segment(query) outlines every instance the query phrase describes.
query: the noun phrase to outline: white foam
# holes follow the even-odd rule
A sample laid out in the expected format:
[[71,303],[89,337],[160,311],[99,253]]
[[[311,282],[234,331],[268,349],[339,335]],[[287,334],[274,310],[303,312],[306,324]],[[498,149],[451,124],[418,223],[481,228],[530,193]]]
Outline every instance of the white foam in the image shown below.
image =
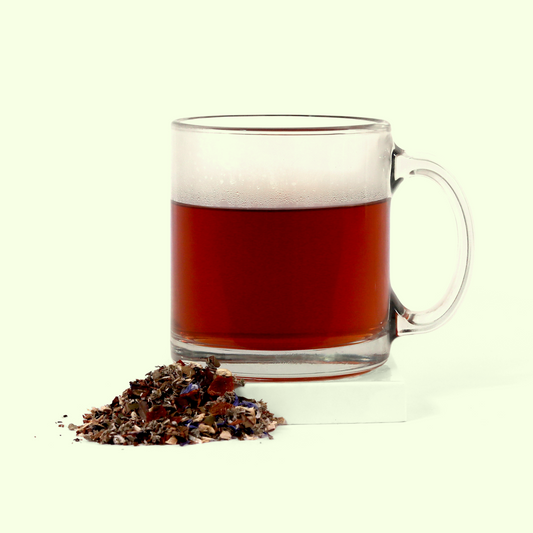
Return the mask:
[[225,132],[172,128],[172,199],[180,203],[200,206],[245,209],[251,208],[282,209],[354,205],[376,201],[390,197],[390,167],[393,145],[390,131],[347,132],[331,134],[286,134],[280,135],[253,133]]

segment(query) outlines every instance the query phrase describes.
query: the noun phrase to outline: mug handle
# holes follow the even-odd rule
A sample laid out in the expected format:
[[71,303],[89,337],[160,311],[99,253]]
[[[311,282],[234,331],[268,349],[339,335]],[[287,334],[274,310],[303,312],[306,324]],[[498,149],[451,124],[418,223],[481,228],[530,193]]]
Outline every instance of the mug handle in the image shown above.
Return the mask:
[[396,146],[393,152],[391,188],[393,192],[402,181],[413,176],[426,176],[439,184],[447,195],[452,207],[456,222],[458,238],[458,260],[455,273],[445,294],[437,304],[425,311],[413,311],[404,306],[393,291],[391,291],[391,307],[396,319],[396,330],[395,337],[412,334],[432,331],[445,323],[453,314],[457,308],[464,294],[470,276],[473,242],[473,233],[471,217],[466,200],[459,186],[446,170],[431,161],[413,158],[405,154],[403,150]]

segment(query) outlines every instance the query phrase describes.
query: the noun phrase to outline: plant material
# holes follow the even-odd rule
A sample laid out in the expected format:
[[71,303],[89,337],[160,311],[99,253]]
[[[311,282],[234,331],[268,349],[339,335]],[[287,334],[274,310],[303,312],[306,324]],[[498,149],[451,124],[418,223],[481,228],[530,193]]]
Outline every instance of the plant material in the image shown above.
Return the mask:
[[209,357],[205,366],[179,361],[170,365],[157,367],[155,371],[149,372],[144,379],[132,381],[129,388],[120,395],[115,397],[111,403],[100,408],[92,408],[89,413],[85,414],[81,425],[69,424],[68,428],[88,440],[104,444],[125,445],[184,445],[234,439],[247,440],[264,437],[273,438],[270,434],[280,424],[286,423],[283,418],[274,416],[268,409],[265,402],[237,396],[234,388],[244,385],[244,381],[236,379],[228,370],[219,368],[220,364],[215,357]]

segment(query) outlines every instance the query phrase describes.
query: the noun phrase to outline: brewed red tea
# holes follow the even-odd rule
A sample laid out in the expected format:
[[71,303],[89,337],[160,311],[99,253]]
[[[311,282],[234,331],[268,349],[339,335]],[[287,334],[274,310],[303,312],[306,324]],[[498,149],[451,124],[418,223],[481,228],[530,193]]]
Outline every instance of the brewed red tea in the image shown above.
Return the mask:
[[370,338],[383,330],[388,321],[390,292],[389,283],[389,200],[351,206],[304,209],[230,209],[193,206],[172,202],[172,334],[197,345],[256,350],[299,350],[340,346]]

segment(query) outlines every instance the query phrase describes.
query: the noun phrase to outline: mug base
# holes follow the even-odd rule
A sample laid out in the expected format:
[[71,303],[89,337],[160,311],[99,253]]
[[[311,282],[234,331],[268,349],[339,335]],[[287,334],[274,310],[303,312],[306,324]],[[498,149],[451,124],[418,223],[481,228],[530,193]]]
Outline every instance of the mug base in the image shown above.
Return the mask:
[[315,349],[291,351],[270,351],[230,349],[199,345],[174,338],[171,341],[171,352],[173,361],[204,363],[209,356],[215,356],[220,362],[222,367],[230,370],[232,374],[247,381],[265,381],[269,382],[330,380],[360,375],[380,367],[387,361],[390,351],[390,337],[385,331],[379,336],[355,344],[324,349]]

